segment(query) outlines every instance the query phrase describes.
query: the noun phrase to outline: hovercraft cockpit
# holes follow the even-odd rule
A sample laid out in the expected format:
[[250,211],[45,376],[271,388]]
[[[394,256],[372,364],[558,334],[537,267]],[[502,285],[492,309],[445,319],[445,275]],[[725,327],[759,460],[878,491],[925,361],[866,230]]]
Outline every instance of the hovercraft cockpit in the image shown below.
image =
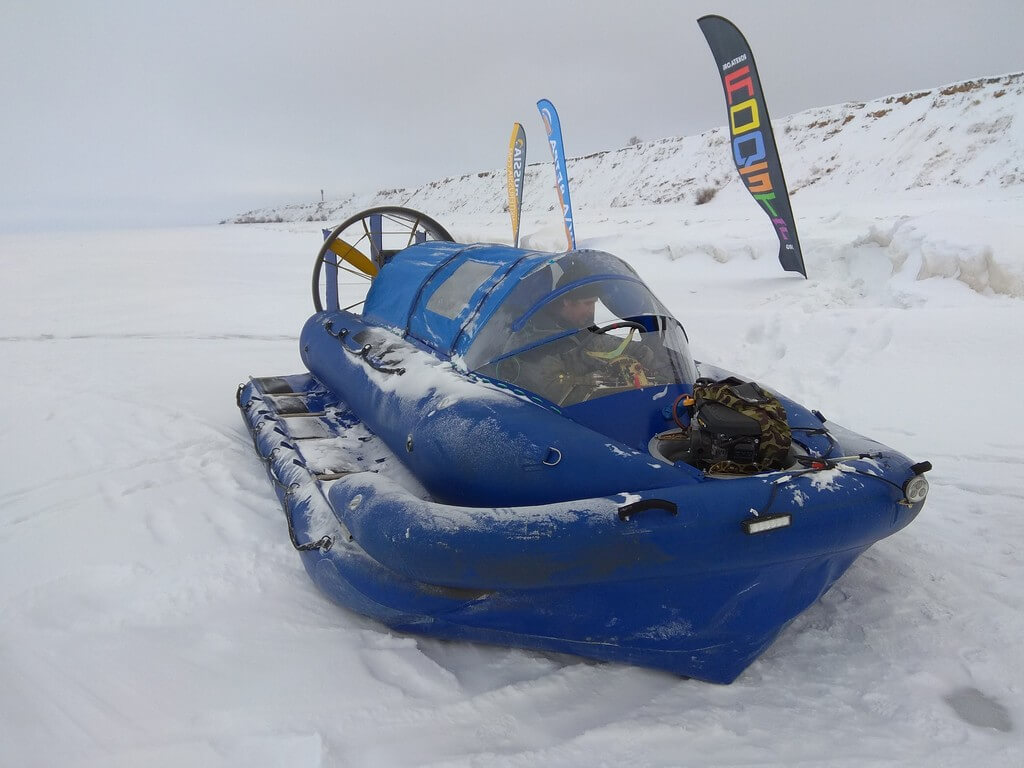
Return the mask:
[[611,255],[600,251],[571,252],[539,263],[512,288],[476,334],[463,359],[469,370],[532,391],[562,408],[621,392],[649,387],[691,389],[697,374],[682,327],[626,263]]

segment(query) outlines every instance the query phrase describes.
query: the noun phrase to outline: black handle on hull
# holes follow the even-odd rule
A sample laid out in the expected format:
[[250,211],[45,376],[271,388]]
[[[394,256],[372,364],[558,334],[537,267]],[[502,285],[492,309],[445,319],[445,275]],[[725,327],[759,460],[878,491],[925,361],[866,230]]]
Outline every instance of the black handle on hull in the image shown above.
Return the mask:
[[678,508],[675,503],[667,500],[653,498],[651,499],[645,499],[618,508],[618,516],[621,521],[628,521],[632,516],[641,512],[653,509],[661,509],[666,511],[673,515],[678,515]]

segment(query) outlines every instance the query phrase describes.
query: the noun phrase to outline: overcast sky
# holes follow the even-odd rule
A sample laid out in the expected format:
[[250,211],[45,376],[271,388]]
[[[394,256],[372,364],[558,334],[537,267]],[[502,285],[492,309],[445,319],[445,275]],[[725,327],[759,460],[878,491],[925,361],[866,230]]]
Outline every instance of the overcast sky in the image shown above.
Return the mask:
[[695,19],[709,12],[727,16],[744,32],[755,54],[771,113],[776,118],[810,107],[860,100],[977,77],[1024,70],[1024,0],[747,2],[490,0],[290,0],[227,2],[216,0],[0,0],[0,230],[201,224],[261,206],[339,197],[347,191],[414,185],[440,177],[503,167],[512,122],[523,122],[529,141],[529,163],[549,160],[535,101],[549,97],[559,109],[569,157],[622,146],[635,134],[645,139],[692,134],[725,123],[725,107],[715,65]]

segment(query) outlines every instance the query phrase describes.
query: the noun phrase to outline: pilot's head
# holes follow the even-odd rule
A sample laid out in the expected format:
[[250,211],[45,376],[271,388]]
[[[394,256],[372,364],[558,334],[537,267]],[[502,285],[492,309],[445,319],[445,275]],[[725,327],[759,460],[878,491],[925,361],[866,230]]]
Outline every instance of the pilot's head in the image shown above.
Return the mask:
[[574,291],[556,300],[556,311],[563,325],[567,327],[582,328],[595,324],[595,311],[597,299],[597,295],[575,295]]
[[[585,328],[594,325],[594,313],[600,291],[597,283],[583,283],[554,300],[554,308],[561,324],[567,328]],[[560,264],[563,272],[555,286],[556,291],[584,280],[594,272],[576,259],[565,259]]]
[[[573,288],[555,300],[553,306],[561,324],[567,327],[580,328],[587,327],[594,324],[596,305],[600,292],[597,282],[586,282]],[[569,286],[590,276],[592,272],[576,260],[572,259],[562,262],[563,272],[554,289],[558,290]]]

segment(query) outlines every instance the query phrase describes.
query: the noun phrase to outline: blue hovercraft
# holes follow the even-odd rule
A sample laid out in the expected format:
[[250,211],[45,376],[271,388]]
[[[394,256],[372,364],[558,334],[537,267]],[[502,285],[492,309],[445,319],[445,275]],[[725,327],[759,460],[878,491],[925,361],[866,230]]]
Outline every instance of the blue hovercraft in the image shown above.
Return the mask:
[[[405,208],[379,208],[357,214],[327,235],[312,276],[315,312],[300,333],[301,356],[310,373],[253,379],[238,388],[238,405],[284,509],[291,539],[313,581],[332,599],[397,631],[549,651],[652,667],[711,682],[730,683],[765,649],[786,624],[825,592],[866,548],[910,523],[923,507],[929,467],[826,420],[820,413],[690,357],[685,331],[626,263],[602,251],[545,253],[492,244],[458,245],[435,220]],[[770,397],[784,408],[785,456],[769,468],[759,463],[761,431],[744,413],[692,397],[704,380],[727,381],[741,398]],[[353,269],[372,278],[361,315],[340,307],[338,276]]]

